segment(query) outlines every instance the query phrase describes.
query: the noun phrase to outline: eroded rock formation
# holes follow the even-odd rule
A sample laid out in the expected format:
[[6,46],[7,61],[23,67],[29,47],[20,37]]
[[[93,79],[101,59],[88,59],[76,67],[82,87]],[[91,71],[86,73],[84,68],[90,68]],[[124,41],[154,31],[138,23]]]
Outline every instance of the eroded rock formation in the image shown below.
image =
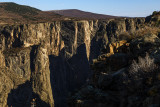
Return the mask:
[[[160,68],[159,57],[160,53],[159,49],[160,41],[159,35],[160,29],[159,25],[156,24],[159,22],[144,23],[148,25],[139,30],[132,29],[134,25],[133,22],[135,21],[126,19],[126,23],[132,23],[131,25],[127,24],[128,25],[127,29],[131,29],[130,34],[126,33],[118,36],[123,36],[120,40],[116,40],[111,38],[111,43],[108,43],[106,50],[102,50],[101,56],[100,54],[98,58],[94,59],[92,64],[90,65],[93,70],[93,74],[89,82],[81,87],[81,89],[76,92],[72,95],[68,101],[68,105],[71,107],[133,107],[131,106],[138,107],[150,107],[154,106],[156,107],[160,106],[159,97],[160,99],[160,93],[159,89],[160,77],[159,79],[160,71],[159,73]],[[110,33],[113,31],[114,27],[110,27]],[[120,28],[125,25],[123,22],[122,25],[118,25]],[[115,24],[114,22],[110,22],[110,24]],[[121,29],[121,30],[126,32],[125,29]],[[116,35],[117,30],[113,33]]]
[[[140,27],[140,23],[142,26],[145,20],[143,18],[139,19],[127,19],[123,18],[119,20],[118,19],[108,20],[95,20],[63,21],[57,21],[50,23],[25,24],[19,25],[0,25],[0,68],[1,83],[0,92],[0,104],[2,107],[9,106],[14,106],[19,107],[26,106],[30,106],[32,99],[36,99],[37,105],[44,106],[66,106],[66,99],[70,93],[78,89],[87,82],[90,75],[91,75],[89,63],[92,63],[92,59],[96,58],[100,55],[102,50],[105,49],[108,44],[114,41],[114,37],[115,39],[121,33],[127,31],[131,32],[136,30]],[[121,46],[121,42],[119,45]],[[117,46],[114,47],[118,48]]]

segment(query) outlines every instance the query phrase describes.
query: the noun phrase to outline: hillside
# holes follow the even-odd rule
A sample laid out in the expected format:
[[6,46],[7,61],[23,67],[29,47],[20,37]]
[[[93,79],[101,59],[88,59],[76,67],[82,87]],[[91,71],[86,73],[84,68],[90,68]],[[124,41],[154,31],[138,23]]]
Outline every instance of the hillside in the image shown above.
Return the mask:
[[67,10],[55,10],[51,11],[61,15],[68,17],[80,18],[93,19],[105,19],[118,18],[117,16],[106,15],[93,13],[79,10],[75,9],[69,9]]
[[17,4],[15,3],[9,2],[7,3],[0,3],[0,23],[2,24],[9,23],[7,24],[12,23],[27,23],[40,22],[44,22],[56,20],[60,20],[61,18],[64,19],[61,17],[62,16],[52,12],[44,12],[38,9],[31,7]]
[[82,11],[78,10],[69,10],[51,11],[42,11],[38,9],[28,6],[16,4],[17,3],[7,2],[3,2],[5,3],[0,3],[0,24],[6,24],[29,23],[46,22],[51,22],[57,20],[65,20],[71,18],[72,18],[72,20],[89,19],[103,19],[118,18],[114,16],[113,16],[98,14],[87,12]]

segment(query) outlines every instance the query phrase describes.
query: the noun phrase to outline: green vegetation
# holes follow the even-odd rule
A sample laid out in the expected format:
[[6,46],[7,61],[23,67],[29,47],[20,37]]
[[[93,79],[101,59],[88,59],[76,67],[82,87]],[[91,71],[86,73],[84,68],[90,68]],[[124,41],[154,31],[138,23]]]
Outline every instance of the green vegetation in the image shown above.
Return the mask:
[[150,22],[150,21],[155,23],[156,26],[159,26],[160,24],[160,11],[154,11],[152,14],[152,15],[146,17],[146,22]]
[[15,3],[5,3],[4,5],[4,9],[7,11],[18,14],[19,15],[28,20],[30,20],[35,21],[39,19],[39,18],[35,16],[38,15],[38,12],[42,11],[35,8],[29,7],[30,6],[19,5]]
[[19,5],[15,3],[6,3],[4,7],[4,9],[11,12],[16,13],[20,15],[28,14],[29,15],[37,15],[40,10],[38,10],[38,9],[27,6]]
[[160,15],[160,11],[154,11],[152,14],[152,16],[159,15]]
[[36,17],[32,17],[27,15],[23,15],[23,18],[30,20],[35,21],[39,19],[41,18]]

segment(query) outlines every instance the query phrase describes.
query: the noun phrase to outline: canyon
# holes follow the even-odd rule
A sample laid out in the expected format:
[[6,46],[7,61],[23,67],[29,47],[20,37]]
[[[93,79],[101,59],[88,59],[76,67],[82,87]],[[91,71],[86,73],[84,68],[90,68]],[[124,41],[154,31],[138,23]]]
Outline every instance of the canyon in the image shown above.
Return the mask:
[[[23,101],[28,101],[29,104],[31,99],[35,94],[39,95],[40,99],[50,105],[54,105],[53,99],[55,95],[55,101],[61,103],[67,94],[79,88],[87,82],[87,80],[91,74],[89,63],[92,62],[92,59],[97,58],[100,54],[101,49],[107,44],[112,35],[116,35],[116,33],[124,32],[127,29],[132,30],[136,30],[136,22],[132,19],[127,19],[119,22],[109,21],[97,21],[99,20],[91,21],[64,21],[49,23],[28,24],[20,25],[4,26],[4,25],[0,27],[1,35],[1,68],[4,69],[2,76],[8,77],[8,81],[3,84],[7,84],[11,87],[6,87],[9,92],[0,92],[4,94],[9,94],[10,90],[14,90],[11,94],[11,98],[16,92],[17,88],[19,88],[19,85],[23,85],[27,87],[30,91],[26,91],[20,88],[21,94],[16,95],[15,101],[8,101],[12,104],[16,103],[24,97],[22,94],[27,95],[28,99],[22,101],[22,103],[28,103]],[[2,94],[3,101],[1,106],[5,106],[7,99]],[[108,26],[111,30],[106,30],[110,31],[113,29],[113,33],[105,31]],[[125,28],[127,26],[132,26],[132,28]],[[12,80],[11,85],[7,82]],[[132,22],[127,25],[126,22]],[[114,31],[115,27],[119,28]],[[113,23],[115,26],[112,26]]]
[[[91,66],[95,64],[94,59],[97,59],[102,53],[106,53],[113,48],[108,49],[109,45],[115,43],[120,34],[127,32],[132,33],[137,31],[142,28],[148,24],[151,26],[150,18],[148,23],[146,18],[123,18],[101,19],[75,19],[73,20],[64,18],[66,19],[57,20],[50,22],[24,23],[10,24],[0,24],[0,90],[0,106],[3,107],[9,106],[18,107],[27,107],[31,106],[31,102],[35,99],[36,106],[41,107],[67,107],[68,101],[69,96],[76,92],[89,83],[92,79],[93,75],[95,75]],[[110,69],[118,70],[121,68],[115,66]],[[111,55],[115,53],[112,52]],[[75,105],[71,103],[74,106]]]

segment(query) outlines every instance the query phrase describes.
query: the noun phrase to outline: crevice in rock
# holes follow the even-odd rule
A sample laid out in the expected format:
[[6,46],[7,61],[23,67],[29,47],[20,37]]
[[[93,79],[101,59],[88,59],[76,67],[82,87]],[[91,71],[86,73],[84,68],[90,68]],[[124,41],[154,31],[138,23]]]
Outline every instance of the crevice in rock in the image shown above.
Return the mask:
[[38,45],[34,45],[34,47],[33,45],[30,53],[30,67],[32,73],[35,69],[35,67],[34,60],[37,53]]
[[67,98],[69,95],[69,93],[71,93],[82,87],[80,86],[82,86],[87,83],[87,79],[89,78],[90,70],[89,62],[88,61],[86,51],[86,47],[84,43],[77,48],[77,53],[74,55],[69,59],[68,60],[66,59],[65,58],[63,54],[65,54],[65,50],[63,50],[61,51],[59,56],[49,55],[49,60],[50,64],[49,69],[50,67],[50,78],[52,90],[54,101],[55,107],[66,107],[67,105]]

